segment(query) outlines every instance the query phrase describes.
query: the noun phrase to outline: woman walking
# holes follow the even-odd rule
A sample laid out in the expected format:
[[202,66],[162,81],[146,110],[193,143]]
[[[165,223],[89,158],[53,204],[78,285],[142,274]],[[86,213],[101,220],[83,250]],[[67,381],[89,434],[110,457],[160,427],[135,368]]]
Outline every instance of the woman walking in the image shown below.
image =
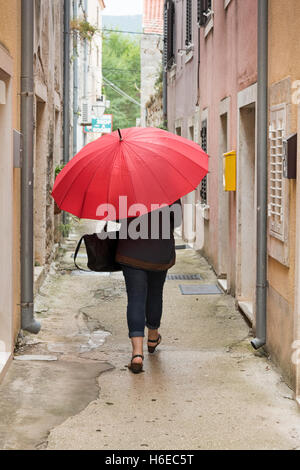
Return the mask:
[[128,300],[127,311],[127,321],[132,347],[132,357],[129,367],[134,374],[143,371],[143,346],[145,326],[149,329],[147,341],[149,353],[153,353],[161,342],[162,338],[159,332],[161,321],[163,305],[163,289],[168,269],[175,264],[175,253],[174,228],[181,225],[181,204],[179,200],[171,205],[134,219],[129,222],[125,221],[121,222],[120,235],[116,257],[116,261],[121,264],[125,280]]

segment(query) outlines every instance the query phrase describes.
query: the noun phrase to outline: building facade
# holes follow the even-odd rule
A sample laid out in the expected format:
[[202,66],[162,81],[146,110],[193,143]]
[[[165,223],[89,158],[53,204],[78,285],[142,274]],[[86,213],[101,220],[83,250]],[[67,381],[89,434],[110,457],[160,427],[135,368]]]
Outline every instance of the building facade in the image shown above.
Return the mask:
[[45,266],[49,265],[54,256],[55,243],[59,238],[59,227],[62,216],[54,214],[54,203],[51,193],[54,181],[55,168],[61,163],[63,154],[62,130],[63,126],[63,69],[64,57],[63,53],[64,35],[64,16],[63,3],[59,0],[36,0],[35,5],[34,63],[34,78],[35,100],[34,104],[35,126],[34,167],[34,255],[36,287],[40,285],[45,273]]
[[[165,5],[165,69],[167,76],[168,121],[169,130],[198,142],[210,156],[210,172],[197,190],[183,199],[191,204],[184,216],[182,235],[195,249],[200,250],[213,267],[224,290],[235,296],[237,305],[256,330],[257,191],[258,170],[257,143],[257,62],[258,0],[180,0],[172,1],[166,0]],[[300,229],[298,177],[294,170],[298,151],[292,146],[299,126],[300,81],[299,40],[300,4],[295,0],[287,1],[284,17],[280,0],[272,0],[268,2],[269,14],[268,38],[269,102],[268,170],[267,291],[267,329],[266,348],[275,363],[279,365],[286,381],[295,390],[299,402],[300,388],[300,275],[300,252],[297,242],[297,234]],[[228,186],[227,159],[232,162],[231,187]],[[289,158],[285,156],[286,140],[291,136],[295,137],[289,141]]]
[[[90,126],[83,126],[84,123],[90,124],[91,118],[100,115],[105,109],[105,99],[102,94],[102,12],[105,7],[104,0],[86,0],[82,2],[74,0],[73,5],[73,20],[75,11],[77,21],[86,20],[91,26],[97,29],[91,40],[86,40],[73,30],[73,41],[75,37],[75,46],[72,59],[74,62],[73,88],[76,92],[74,96],[76,101],[74,105],[74,123],[76,139],[74,137],[73,154],[80,150],[83,146],[99,137],[98,133],[89,132]],[[74,11],[74,3],[78,4]]]
[[20,95],[21,33],[21,11],[20,2],[16,0],[8,2],[1,0],[0,5],[1,12],[0,19],[0,148],[0,214],[1,220],[0,243],[0,262],[1,266],[0,279],[0,380],[11,360],[15,340],[20,328],[20,259],[19,255],[20,251],[20,144]]
[[[268,247],[268,305],[267,314],[268,348],[273,358],[283,371],[286,380],[296,392],[299,403],[300,391],[300,361],[299,352],[300,348],[299,269],[299,244],[297,240],[300,228],[299,176],[292,174],[290,179],[286,178],[283,170],[284,140],[295,133],[299,133],[299,85],[300,71],[299,48],[300,4],[295,0],[289,0],[286,5],[285,16],[280,15],[281,3],[277,0],[270,0],[269,5],[269,152],[268,158],[269,164],[268,184],[269,188]],[[292,158],[297,158],[296,151]]]
[[161,75],[162,65],[163,39],[163,22],[164,0],[144,0],[143,9],[143,34],[141,40],[141,126],[155,126],[159,127],[163,122],[162,109],[162,96],[160,79]]
[[[255,120],[257,65],[257,2],[253,0],[246,0],[242,2],[230,1],[199,2],[187,1],[166,2],[170,22],[173,16],[172,46],[168,52],[168,121],[170,130],[196,142],[206,150],[210,157],[210,172],[197,191],[185,197],[185,202],[191,203],[193,208],[184,215],[183,236],[197,249],[201,249],[212,265],[226,290],[234,294],[249,307],[253,318],[253,294],[255,283],[255,266],[251,275],[251,281],[243,279],[244,273],[237,271],[238,266],[247,265],[247,261],[239,262],[237,258],[242,256],[244,246],[252,246],[248,256],[252,261],[255,251],[254,235],[255,231],[255,185],[255,143],[256,125]],[[223,177],[223,155],[231,150],[237,152],[244,152],[248,159],[238,159],[246,167],[238,169],[237,185],[241,185],[245,172],[249,173],[250,186],[244,189],[246,195],[242,200],[238,199],[238,191],[224,192]],[[254,230],[243,232],[246,220]]]

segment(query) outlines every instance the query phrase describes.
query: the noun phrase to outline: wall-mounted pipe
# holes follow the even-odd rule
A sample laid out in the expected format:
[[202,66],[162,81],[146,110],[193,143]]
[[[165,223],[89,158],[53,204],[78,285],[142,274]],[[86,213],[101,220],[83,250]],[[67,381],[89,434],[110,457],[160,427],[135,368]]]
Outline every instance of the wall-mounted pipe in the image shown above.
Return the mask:
[[[167,41],[166,28],[166,24],[164,24],[164,36],[163,41],[164,41],[162,58],[163,76],[163,125],[166,129],[168,127],[167,98],[167,59],[165,55],[165,50]],[[165,13],[167,1],[165,0],[164,5],[164,11]],[[166,20],[166,18],[164,18],[164,23]]]
[[63,88],[64,88],[63,95],[64,100],[63,117],[63,160],[65,164],[69,161],[70,151],[70,19],[71,21],[70,13],[71,13],[70,9],[71,7],[70,0],[64,0],[64,81]]
[[[74,83],[73,88],[73,155],[77,154],[78,130],[78,36],[76,31],[74,31],[73,36],[73,83]],[[78,16],[78,0],[73,0],[73,19],[76,20]]]
[[34,231],[33,206],[34,191],[33,170],[34,130],[34,64],[33,60],[34,42],[34,0],[22,0],[21,6],[22,20],[21,31],[22,37],[21,60],[21,126],[23,137],[23,159],[21,175],[21,328],[32,333],[36,334],[40,331],[41,325],[34,319],[34,271],[33,260],[34,256],[33,247],[33,235]]
[[258,349],[266,344],[266,318],[267,296],[267,176],[268,162],[267,158],[268,140],[268,0],[258,0],[258,87],[257,110],[257,261],[256,310],[256,337],[250,342],[255,349]]

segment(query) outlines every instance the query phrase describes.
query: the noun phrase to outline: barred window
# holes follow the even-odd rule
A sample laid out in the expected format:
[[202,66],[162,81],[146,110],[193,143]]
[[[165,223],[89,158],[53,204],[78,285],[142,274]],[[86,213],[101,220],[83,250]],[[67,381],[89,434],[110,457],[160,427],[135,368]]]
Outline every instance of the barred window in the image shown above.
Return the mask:
[[270,233],[284,242],[285,236],[285,197],[283,171],[284,140],[286,131],[286,109],[285,104],[281,106],[276,106],[271,109],[271,120],[269,133],[270,145],[269,183],[269,207],[270,229]]
[[186,40],[185,42],[187,46],[191,44],[192,42],[192,0],[186,0]]
[[[202,121],[201,138],[201,146],[203,150],[207,153],[207,120]],[[201,201],[203,204],[207,204],[207,176],[205,176],[201,183],[200,192]]]
[[170,68],[173,64],[175,59],[174,54],[174,48],[173,44],[174,40],[174,28],[175,8],[173,0],[166,0],[164,8],[164,65],[166,69]]

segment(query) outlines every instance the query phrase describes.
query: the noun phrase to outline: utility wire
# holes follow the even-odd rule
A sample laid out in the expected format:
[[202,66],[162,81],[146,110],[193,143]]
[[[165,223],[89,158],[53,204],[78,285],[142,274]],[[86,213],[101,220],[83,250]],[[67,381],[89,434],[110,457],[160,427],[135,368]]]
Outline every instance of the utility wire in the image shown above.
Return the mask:
[[144,35],[153,36],[159,36],[163,37],[163,34],[157,33],[148,33],[140,32],[128,31],[124,31],[112,29],[103,28],[103,29],[98,30],[104,32],[106,31],[111,32],[116,32],[126,34]]
[[136,100],[130,96],[125,92],[118,87],[104,76],[102,77],[104,82],[115,91],[122,96],[126,98],[133,103],[141,107],[141,103]]

